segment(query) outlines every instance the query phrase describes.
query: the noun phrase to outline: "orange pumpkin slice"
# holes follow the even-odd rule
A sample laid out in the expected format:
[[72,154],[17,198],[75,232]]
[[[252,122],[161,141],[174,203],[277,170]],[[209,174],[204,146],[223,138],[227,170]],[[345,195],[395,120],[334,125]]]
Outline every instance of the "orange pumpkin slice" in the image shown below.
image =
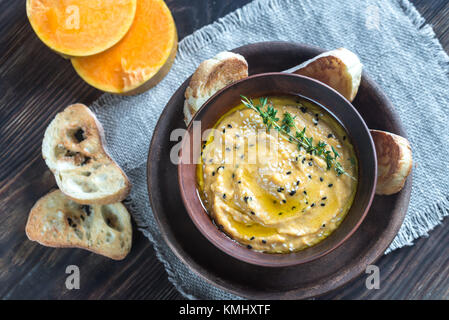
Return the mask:
[[175,58],[177,47],[177,34],[175,24],[169,9],[162,0],[138,0],[135,19],[129,31],[121,41],[107,51],[88,57],[79,57],[71,59],[73,65],[78,74],[89,84],[103,91],[128,95],[140,93],[147,90],[158,83],[168,72]]
[[136,0],[27,0],[26,4],[27,14],[32,27],[38,36],[48,47],[64,56],[86,56],[96,54],[108,49],[120,41],[130,29],[134,19],[137,5]]

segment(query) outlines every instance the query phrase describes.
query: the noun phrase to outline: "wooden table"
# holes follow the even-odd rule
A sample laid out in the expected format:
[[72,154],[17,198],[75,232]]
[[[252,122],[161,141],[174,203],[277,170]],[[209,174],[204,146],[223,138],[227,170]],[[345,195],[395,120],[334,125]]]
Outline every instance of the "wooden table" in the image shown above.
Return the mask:
[[[0,0],[0,139],[0,264],[0,297],[7,299],[98,299],[110,298],[129,299],[183,299],[168,280],[164,268],[157,258],[150,242],[136,229],[132,252],[124,261],[116,262],[79,249],[57,249],[47,248],[27,240],[24,230],[28,213],[34,202],[55,185],[54,179],[42,159],[40,151],[44,130],[55,114],[71,103],[80,102],[88,104],[100,96],[101,92],[85,84],[75,73],[69,63],[46,48],[36,37],[27,20],[25,12],[25,0],[15,1]],[[413,247],[402,248],[380,259],[377,264],[381,271],[381,290],[366,290],[364,274],[345,286],[320,298],[332,299],[449,299],[449,229],[446,222],[433,230],[428,238],[419,239]],[[249,0],[166,0],[176,20],[180,39],[199,28],[244,5]],[[449,51],[449,3],[445,0],[412,0],[417,8],[432,25],[445,50]],[[81,289],[69,291],[65,287],[65,268],[71,264],[79,265],[81,272]]]

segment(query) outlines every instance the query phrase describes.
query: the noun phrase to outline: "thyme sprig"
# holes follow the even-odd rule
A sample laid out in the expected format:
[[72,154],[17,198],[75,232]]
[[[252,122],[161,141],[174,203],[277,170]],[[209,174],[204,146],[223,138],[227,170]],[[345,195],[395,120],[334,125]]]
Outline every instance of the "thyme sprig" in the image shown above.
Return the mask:
[[306,137],[306,126],[301,130],[298,129],[294,121],[295,118],[290,113],[285,112],[280,123],[277,115],[277,111],[272,105],[268,104],[268,97],[263,97],[259,99],[259,104],[254,104],[253,100],[241,95],[242,103],[247,107],[255,111],[259,114],[267,128],[266,129],[268,133],[272,127],[273,128],[282,133],[289,142],[297,144],[299,150],[304,149],[308,154],[315,155],[322,157],[326,161],[327,169],[329,170],[333,168],[338,176],[345,174],[349,176],[353,179],[344,169],[339,161],[336,160],[341,156],[332,145],[330,150],[327,149],[327,143],[320,141],[316,144],[313,143],[313,137]]

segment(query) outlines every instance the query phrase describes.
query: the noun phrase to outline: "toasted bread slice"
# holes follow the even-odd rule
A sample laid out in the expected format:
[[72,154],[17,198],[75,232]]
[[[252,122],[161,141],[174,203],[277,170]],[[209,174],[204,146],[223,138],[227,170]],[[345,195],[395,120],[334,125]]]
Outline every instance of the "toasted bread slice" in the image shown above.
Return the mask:
[[408,140],[402,137],[388,132],[377,130],[370,130],[372,136],[375,144],[378,164],[378,174],[377,179],[376,194],[383,195],[390,195],[399,192],[403,187],[407,178],[411,171],[413,162],[411,148]]
[[105,149],[105,144],[103,128],[92,112],[85,105],[75,104],[69,106],[55,117],[46,130],[42,145],[42,153],[47,165],[54,174],[58,185],[62,192],[74,201],[84,204],[107,204],[121,201],[128,195],[131,185],[126,175],[121,169],[111,158]]
[[105,256],[115,260],[124,259],[130,251],[132,243],[132,229],[130,216],[125,206],[121,202],[104,205],[81,205],[69,199],[59,190],[54,190],[38,200],[31,210],[26,227],[26,233],[29,239],[38,242],[43,245],[53,247],[73,247],[85,249]]
[[317,56],[301,64],[298,70],[294,71],[294,73],[313,78],[322,82],[328,85],[337,91],[350,101],[353,101],[357,93],[360,84],[363,65],[361,63],[357,55],[345,48],[339,48],[339,49],[328,51]]
[[221,52],[214,57],[214,58],[203,61],[199,66],[193,75],[185,93],[184,113],[186,126],[189,124],[193,116],[208,99],[219,90],[236,81],[248,77],[248,65],[244,57],[238,54],[230,52]]

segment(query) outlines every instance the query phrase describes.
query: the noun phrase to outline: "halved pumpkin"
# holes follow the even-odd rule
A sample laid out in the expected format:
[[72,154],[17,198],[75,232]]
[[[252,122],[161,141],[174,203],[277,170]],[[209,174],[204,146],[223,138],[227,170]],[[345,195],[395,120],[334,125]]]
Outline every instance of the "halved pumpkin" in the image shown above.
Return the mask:
[[32,27],[38,36],[48,47],[64,56],[86,56],[105,51],[120,41],[129,30],[134,20],[138,0],[27,0],[26,4],[27,14]]
[[73,65],[78,74],[89,84],[103,91],[128,95],[140,93],[147,90],[161,81],[170,69],[175,57],[177,48],[177,34],[175,24],[169,9],[162,0],[138,0],[135,19],[129,31],[121,41],[107,51],[88,57],[78,57],[71,59]]

